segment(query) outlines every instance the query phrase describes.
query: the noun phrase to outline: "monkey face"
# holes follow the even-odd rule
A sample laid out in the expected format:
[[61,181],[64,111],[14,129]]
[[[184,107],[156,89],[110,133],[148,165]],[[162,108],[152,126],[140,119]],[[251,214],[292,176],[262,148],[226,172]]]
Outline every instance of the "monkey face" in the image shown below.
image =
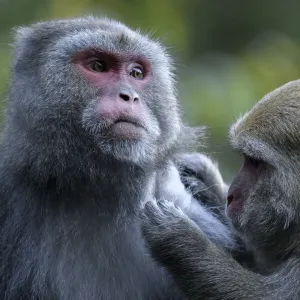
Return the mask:
[[[282,246],[286,247],[287,243],[292,242],[285,239],[291,239],[290,231],[294,231],[296,226],[296,212],[299,205],[298,196],[297,197],[299,181],[297,174],[297,162],[293,159],[294,155],[291,155],[287,160],[285,152],[252,136],[250,132],[247,132],[247,136],[245,133],[235,140],[235,147],[244,154],[244,163],[229,188],[227,200],[227,207],[226,211],[234,226],[245,238],[245,240],[253,250],[267,253],[276,251],[276,247]],[[281,250],[277,249],[278,254]]]
[[228,191],[226,212],[228,216],[232,221],[236,228],[241,230],[244,224],[250,221],[249,215],[251,214],[252,208],[254,208],[253,211],[256,211],[259,204],[257,195],[259,189],[262,194],[262,188],[261,181],[265,181],[265,176],[267,166],[265,162],[253,158],[246,155],[244,155],[244,161],[242,166],[240,170],[234,179]]
[[290,172],[281,165],[273,166],[264,161],[245,156],[243,166],[232,183],[228,191],[227,214],[235,227],[240,233],[246,237],[246,242],[257,250],[268,252],[269,250],[274,251],[277,246],[283,245],[282,239],[290,238],[289,231],[294,230],[295,222],[295,204],[296,196],[294,191],[299,189],[294,185],[295,179],[293,172]]
[[[17,55],[16,68],[28,77],[35,78],[38,73],[39,78],[35,82],[36,91],[47,105],[24,107],[28,114],[34,114],[36,122],[38,118],[47,133],[47,125],[55,127],[57,131],[79,137],[97,152],[119,159],[139,163],[152,161],[163,154],[168,152],[175,142],[180,130],[181,124],[173,80],[172,69],[172,62],[161,45],[118,22],[93,18],[87,18],[50,23],[40,23],[20,31],[18,41],[29,44],[32,51],[25,52],[27,62],[35,60],[35,65],[31,68],[23,64],[24,58],[22,54]],[[59,121],[53,123],[53,118]],[[31,104],[27,101],[24,106]],[[31,133],[35,129],[31,127]],[[27,31],[31,31],[30,36]]]
[[151,73],[151,63],[145,58],[130,56],[122,54],[108,54],[90,50],[79,53],[75,57],[75,65],[80,76],[82,76],[95,92],[91,101],[87,102],[82,115],[82,126],[94,139],[96,143],[103,151],[120,159],[141,160],[145,160],[148,155],[153,156],[157,150],[156,147],[162,134],[159,121],[157,117],[152,111],[149,105],[147,105],[148,101],[155,102],[155,95],[152,95],[150,91],[145,93],[154,76]]

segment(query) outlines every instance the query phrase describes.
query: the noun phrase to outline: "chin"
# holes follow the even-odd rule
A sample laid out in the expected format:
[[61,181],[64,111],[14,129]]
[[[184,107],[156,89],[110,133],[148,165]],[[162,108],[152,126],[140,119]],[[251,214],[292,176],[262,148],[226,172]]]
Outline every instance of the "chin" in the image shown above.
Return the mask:
[[141,165],[150,164],[154,162],[158,151],[157,146],[153,143],[144,140],[122,139],[102,139],[99,141],[97,141],[100,148],[103,153],[114,158],[119,161],[132,163],[136,165]]

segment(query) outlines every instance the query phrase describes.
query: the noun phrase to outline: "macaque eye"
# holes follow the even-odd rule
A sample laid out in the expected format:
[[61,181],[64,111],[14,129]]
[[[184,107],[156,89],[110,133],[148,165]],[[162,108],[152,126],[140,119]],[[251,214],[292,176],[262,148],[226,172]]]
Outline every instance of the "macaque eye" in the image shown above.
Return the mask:
[[130,77],[131,76],[137,79],[142,80],[144,77],[144,72],[142,68],[140,67],[136,67],[132,68],[132,69],[130,73]]
[[106,69],[106,64],[104,62],[100,61],[94,61],[90,63],[89,66],[90,69],[95,72],[100,72],[98,73],[106,71],[107,67]]

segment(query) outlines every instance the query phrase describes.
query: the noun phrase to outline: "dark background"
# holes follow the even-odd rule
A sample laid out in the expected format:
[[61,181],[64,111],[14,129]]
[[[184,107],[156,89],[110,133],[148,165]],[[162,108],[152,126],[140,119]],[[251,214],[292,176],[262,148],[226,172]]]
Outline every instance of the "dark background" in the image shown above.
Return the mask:
[[9,77],[9,70],[11,54],[12,27],[26,25],[36,21],[86,15],[107,16],[118,19],[135,28],[139,27],[146,32],[150,32],[168,46],[176,59],[179,93],[185,112],[187,120],[193,125],[205,124],[209,126],[208,146],[204,150],[218,160],[225,179],[229,181],[238,168],[241,158],[230,149],[227,138],[228,127],[240,115],[246,111],[267,92],[289,81],[300,77],[300,1],[294,0],[279,1],[275,0],[258,1],[222,0],[73,0],[0,0],[0,106],[3,105]]

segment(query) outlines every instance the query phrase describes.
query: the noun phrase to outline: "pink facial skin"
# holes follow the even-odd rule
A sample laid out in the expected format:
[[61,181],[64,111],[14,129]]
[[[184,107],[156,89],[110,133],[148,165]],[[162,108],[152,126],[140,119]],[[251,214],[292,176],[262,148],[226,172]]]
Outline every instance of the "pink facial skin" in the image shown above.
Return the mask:
[[255,160],[245,156],[244,158],[244,162],[239,172],[233,181],[229,189],[227,199],[227,215],[231,218],[237,217],[243,210],[243,206],[245,202],[248,198],[258,179],[261,171],[261,167],[263,162]]
[[[76,67],[80,73],[94,88],[98,89],[101,94],[95,113],[99,116],[99,120],[111,125],[110,134],[116,137],[125,139],[138,138],[145,134],[146,127],[145,122],[147,119],[147,113],[145,107],[142,102],[140,96],[141,91],[145,88],[151,78],[151,66],[149,61],[142,57],[136,57],[131,55],[119,54],[113,54],[93,49],[91,50],[86,50],[75,55],[74,60]],[[95,64],[100,65],[104,68],[99,71],[94,69]],[[137,73],[142,75],[142,77],[136,77]]]

